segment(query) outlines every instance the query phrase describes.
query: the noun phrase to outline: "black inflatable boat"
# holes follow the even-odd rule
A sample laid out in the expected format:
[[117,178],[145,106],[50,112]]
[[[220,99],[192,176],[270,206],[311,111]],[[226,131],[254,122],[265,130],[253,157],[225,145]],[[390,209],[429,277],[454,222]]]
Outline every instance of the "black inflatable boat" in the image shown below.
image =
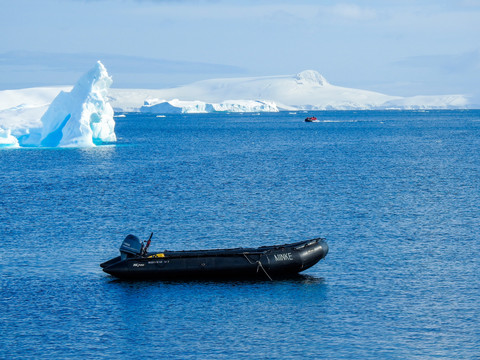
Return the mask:
[[128,235],[124,240],[120,248],[121,255],[101,264],[103,271],[118,278],[135,279],[216,279],[260,278],[276,279],[288,277],[310,268],[327,255],[329,247],[323,238],[317,238],[290,244],[267,246],[256,248],[244,248],[205,250],[179,251],[148,252],[151,238],[145,244],[133,235]]

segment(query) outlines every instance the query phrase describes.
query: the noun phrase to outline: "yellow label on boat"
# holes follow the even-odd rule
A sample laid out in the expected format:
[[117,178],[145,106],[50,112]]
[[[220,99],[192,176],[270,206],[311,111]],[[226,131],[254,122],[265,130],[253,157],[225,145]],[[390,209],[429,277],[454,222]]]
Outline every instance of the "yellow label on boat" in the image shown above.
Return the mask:
[[162,253],[157,253],[159,254],[155,254],[153,255],[147,257],[149,258],[163,258],[166,256]]

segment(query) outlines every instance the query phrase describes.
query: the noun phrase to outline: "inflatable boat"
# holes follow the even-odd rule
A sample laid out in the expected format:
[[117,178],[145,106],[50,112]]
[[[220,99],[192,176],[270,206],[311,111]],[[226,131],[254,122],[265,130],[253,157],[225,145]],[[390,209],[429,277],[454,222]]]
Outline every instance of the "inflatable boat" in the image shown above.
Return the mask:
[[128,235],[124,240],[120,248],[120,256],[114,258],[101,264],[103,271],[118,278],[127,279],[237,279],[261,278],[271,280],[289,277],[310,268],[327,255],[328,251],[328,246],[325,239],[317,238],[290,244],[245,248],[179,251],[148,252],[151,238],[145,243],[133,235]]

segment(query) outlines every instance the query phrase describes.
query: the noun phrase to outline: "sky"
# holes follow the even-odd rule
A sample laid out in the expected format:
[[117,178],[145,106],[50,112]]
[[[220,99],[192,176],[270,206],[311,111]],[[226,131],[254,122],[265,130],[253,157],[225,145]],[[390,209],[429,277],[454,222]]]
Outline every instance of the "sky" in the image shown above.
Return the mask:
[[365,89],[400,96],[458,94],[470,95],[472,102],[480,104],[480,0],[384,0],[344,1],[300,0],[290,1],[246,0],[240,1],[210,0],[0,0],[0,90],[38,86],[71,85],[98,60],[102,61],[114,79],[113,88],[164,88],[212,78],[295,74],[306,69],[318,70],[333,85]]

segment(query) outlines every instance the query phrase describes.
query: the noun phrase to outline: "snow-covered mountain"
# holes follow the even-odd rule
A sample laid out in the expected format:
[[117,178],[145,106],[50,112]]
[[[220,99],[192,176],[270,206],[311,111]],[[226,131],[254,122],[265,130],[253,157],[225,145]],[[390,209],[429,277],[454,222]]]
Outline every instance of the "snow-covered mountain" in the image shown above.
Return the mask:
[[[201,109],[197,112],[207,112],[208,104],[217,104],[228,101],[229,104],[251,101],[267,102],[274,105],[279,110],[319,110],[336,109],[340,110],[355,109],[386,109],[463,108],[469,105],[465,96],[458,95],[425,96],[407,97],[391,96],[371,91],[341,87],[330,84],[324,77],[314,70],[307,70],[294,75],[235,78],[205,80],[174,88],[153,90],[139,89],[112,89],[110,93],[112,105],[116,110],[127,111],[155,111],[151,108],[158,104],[166,104],[158,107],[158,111],[166,111],[168,107],[166,103],[176,99],[184,102],[172,106],[177,108],[174,112],[189,112],[194,107]],[[224,111],[233,111],[228,107],[223,107]],[[243,110],[248,111],[252,103]],[[213,111],[221,111],[212,106]]]

